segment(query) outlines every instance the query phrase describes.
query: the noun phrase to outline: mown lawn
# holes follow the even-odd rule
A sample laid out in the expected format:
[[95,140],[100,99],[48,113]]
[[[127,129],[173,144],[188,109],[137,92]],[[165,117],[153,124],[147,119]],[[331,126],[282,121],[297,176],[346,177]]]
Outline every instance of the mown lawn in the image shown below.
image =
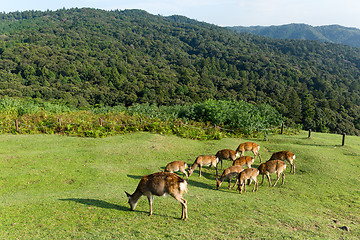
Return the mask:
[[[285,185],[269,189],[267,179],[256,193],[251,192],[253,186],[248,187],[246,192],[241,195],[234,190],[228,190],[226,182],[216,191],[215,170],[204,167],[202,177],[198,177],[198,169],[190,178],[188,184],[189,191],[183,195],[188,202],[189,220],[181,221],[181,205],[170,197],[154,198],[154,216],[148,217],[149,206],[146,197],[141,198],[135,211],[130,211],[124,191],[134,192],[140,179],[144,175],[163,170],[168,161],[182,160],[191,164],[199,154],[215,154],[219,149],[228,148],[235,149],[240,143],[249,140],[228,138],[216,141],[199,141],[147,133],[137,133],[105,138],[79,138],[54,135],[0,135],[0,239],[142,239],[146,238],[165,239],[312,239],[360,239],[360,176],[360,137],[347,136],[346,143],[342,148],[340,135],[313,133],[311,139],[304,133],[292,136],[271,136],[267,142],[260,139],[251,139],[261,146],[260,152],[264,161],[268,159],[273,151],[290,150],[296,154],[296,175],[289,174],[290,164],[286,171]],[[254,168],[260,164],[256,157]],[[224,161],[226,167],[231,165],[230,161]]]

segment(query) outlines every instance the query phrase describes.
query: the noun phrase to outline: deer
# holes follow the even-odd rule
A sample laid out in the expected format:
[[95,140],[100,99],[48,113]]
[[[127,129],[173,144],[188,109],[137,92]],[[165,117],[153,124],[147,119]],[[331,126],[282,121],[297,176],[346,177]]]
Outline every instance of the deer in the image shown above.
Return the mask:
[[238,174],[244,170],[241,166],[237,165],[235,165],[225,169],[222,174],[219,181],[217,177],[216,176],[217,187],[218,191],[223,181],[227,180],[229,184],[228,187],[229,191],[231,189],[239,182],[237,180],[236,182],[232,188],[231,187],[230,183],[233,177],[237,177],[235,178],[237,179]]
[[241,153],[240,156],[244,156],[245,151],[252,151],[254,155],[254,158],[256,158],[256,156],[259,156],[260,162],[261,164],[261,156],[259,152],[260,148],[261,147],[257,144],[253,142],[244,142],[246,143],[241,143],[236,150],[236,151]]
[[153,213],[152,207],[154,196],[164,196],[168,194],[175,198],[182,206],[182,212],[181,219],[186,221],[188,217],[187,210],[187,202],[182,196],[184,192],[187,192],[187,182],[182,178],[175,173],[165,172],[160,172],[147,175],[142,177],[134,193],[130,194],[125,191],[126,194],[129,200],[128,202],[132,211],[134,211],[141,196],[147,196],[149,203],[150,208],[149,215],[150,217]]
[[277,160],[288,161],[290,163],[291,167],[290,174],[292,171],[294,175],[295,173],[295,165],[293,161],[295,160],[295,154],[289,151],[279,151],[281,152],[277,152],[273,153],[269,160]]
[[165,168],[164,172],[171,172],[171,173],[180,171],[181,172],[185,175],[187,180],[188,180],[188,175],[186,171],[186,170],[188,166],[186,165],[188,164],[183,161],[175,161],[168,163]]
[[201,172],[202,166],[204,166],[215,167],[216,171],[216,177],[218,174],[218,170],[217,166],[219,159],[214,155],[202,155],[198,156],[192,165],[188,170],[189,174],[188,176],[190,177],[196,168],[199,166],[199,177],[201,177]]
[[246,191],[246,181],[250,179],[250,183],[248,184],[251,184],[251,181],[254,181],[254,187],[252,191],[253,192],[258,190],[258,182],[257,177],[259,174],[259,170],[255,168],[248,168],[243,171],[239,173],[237,181],[238,182],[238,186],[239,194],[242,194],[243,188],[245,193]]
[[249,168],[251,168],[251,166],[254,162],[254,158],[249,156],[243,156],[239,158],[237,158],[237,159],[233,161],[233,165],[239,165],[243,167],[246,166]]
[[224,150],[220,150],[214,155],[217,157],[218,157],[220,163],[221,161],[221,170],[223,167],[223,159],[231,159],[232,161],[237,160],[235,159],[239,157],[239,153],[231,149],[222,149]]
[[270,175],[272,173],[277,173],[277,179],[273,186],[274,188],[280,178],[280,175],[282,175],[282,185],[284,184],[285,176],[284,172],[286,168],[286,164],[284,161],[280,160],[268,160],[267,162],[263,163],[260,164],[258,168],[259,172],[259,174],[263,175],[262,182],[261,184],[263,184],[264,179],[265,175],[266,175],[269,181],[269,185],[271,188],[271,184]]

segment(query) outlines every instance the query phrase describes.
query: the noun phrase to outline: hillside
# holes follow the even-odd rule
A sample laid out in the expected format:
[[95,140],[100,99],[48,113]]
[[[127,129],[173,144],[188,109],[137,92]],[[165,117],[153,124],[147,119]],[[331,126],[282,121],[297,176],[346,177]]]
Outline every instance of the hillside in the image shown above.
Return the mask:
[[335,43],[347,45],[355,47],[360,47],[360,29],[344,27],[339,25],[315,26],[304,24],[289,24],[285,25],[264,27],[266,26],[258,26],[246,27],[240,26],[228,27],[237,32],[245,32],[272,38],[277,39],[291,39],[314,40],[324,42]]
[[31,11],[0,14],[0,96],[5,96],[48,101],[79,108],[122,105],[129,106],[135,103],[154,103],[160,105],[177,105],[190,104],[212,99],[242,100],[254,104],[265,103],[275,107],[283,115],[288,118],[286,125],[300,124],[306,129],[310,128],[317,131],[359,134],[360,122],[360,50],[346,46],[310,41],[286,40],[276,40],[248,34],[238,34],[231,30],[179,16],[164,17],[152,15],[140,10],[109,11],[85,9],[63,9],[56,11]]

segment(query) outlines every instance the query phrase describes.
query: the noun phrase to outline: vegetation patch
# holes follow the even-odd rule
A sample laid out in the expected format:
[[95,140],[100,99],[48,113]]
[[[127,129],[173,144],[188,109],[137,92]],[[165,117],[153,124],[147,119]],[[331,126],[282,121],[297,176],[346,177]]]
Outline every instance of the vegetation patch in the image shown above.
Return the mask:
[[276,110],[268,105],[254,105],[243,102],[209,100],[203,103],[186,106],[160,106],[145,104],[140,104],[129,107],[98,108],[89,110],[80,110],[67,108],[62,106],[48,103],[40,103],[9,98],[0,99],[0,132],[18,134],[60,134],[72,136],[91,137],[103,137],[133,132],[144,131],[168,135],[172,134],[186,138],[206,140],[213,139],[220,139],[226,136],[255,135],[261,135],[265,137],[270,133],[280,132],[281,123],[285,120]]

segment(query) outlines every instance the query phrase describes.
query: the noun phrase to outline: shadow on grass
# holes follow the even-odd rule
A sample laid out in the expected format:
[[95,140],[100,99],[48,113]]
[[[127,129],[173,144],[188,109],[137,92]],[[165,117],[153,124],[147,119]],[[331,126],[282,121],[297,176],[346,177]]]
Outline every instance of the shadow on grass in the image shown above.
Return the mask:
[[[213,168],[205,168],[205,171],[204,168],[202,168],[201,174],[201,178],[203,178],[203,177],[210,180],[215,180],[216,178],[216,170]],[[192,174],[192,176],[200,177],[199,176],[199,169],[197,168]],[[218,173],[220,176],[223,170],[219,170]]]
[[128,174],[127,176],[134,179],[140,179],[144,176],[138,175],[132,175]]
[[[323,147],[341,147],[341,145],[333,144],[323,144],[312,142],[298,142],[298,141],[294,144],[305,146]],[[301,140],[314,140],[311,138],[306,137],[304,138],[298,138]]]
[[212,190],[216,190],[216,183],[214,179],[214,184],[212,185],[207,184],[202,182],[191,180],[193,179],[189,179],[188,182],[188,188],[190,184],[190,188],[191,186],[195,186],[201,188]]
[[79,203],[86,205],[98,207],[100,208],[111,209],[119,210],[124,211],[129,211],[129,207],[120,206],[115,204],[110,203],[102,200],[94,199],[73,198],[67,198],[69,199],[58,199],[61,201],[71,201]]
[[[66,199],[58,199],[61,201],[70,201],[79,203],[90,206],[93,206],[106,209],[113,209],[121,211],[125,211],[142,213],[148,215],[149,212],[148,211],[136,210],[132,211],[130,208],[130,207],[121,206],[107,202],[102,200],[94,199],[93,199],[73,198],[70,198]],[[157,214],[156,212],[152,214],[155,215],[165,217],[170,217],[167,215]],[[179,217],[172,217],[175,219],[179,219]]]

